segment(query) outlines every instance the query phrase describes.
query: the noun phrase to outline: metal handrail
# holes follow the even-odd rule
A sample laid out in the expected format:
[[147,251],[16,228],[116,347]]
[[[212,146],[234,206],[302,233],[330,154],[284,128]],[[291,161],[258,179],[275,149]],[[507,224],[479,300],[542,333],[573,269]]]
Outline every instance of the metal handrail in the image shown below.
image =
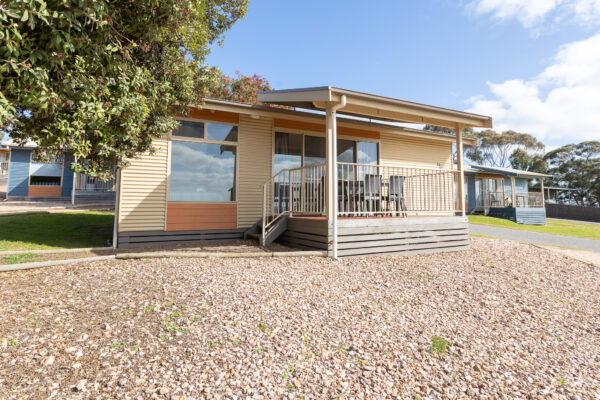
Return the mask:
[[301,214],[313,213],[314,214],[322,214],[324,206],[319,200],[325,197],[324,189],[320,183],[321,176],[325,176],[325,162],[308,166],[281,170],[266,181],[263,185],[263,204],[262,227],[262,238],[264,243],[268,229],[284,215]]
[[542,196],[542,192],[516,192],[515,195],[516,203],[516,207],[524,207],[539,208],[544,207]]
[[338,215],[351,217],[356,216],[400,216],[417,215],[421,213],[432,214],[444,214],[454,212],[456,207],[455,200],[455,186],[457,170],[438,168],[422,168],[390,166],[377,164],[338,163]]
[[509,200],[505,197],[505,193],[501,191],[497,191],[493,192],[487,192],[487,196],[485,198],[484,206],[485,208],[496,207],[505,207],[508,201],[506,200]]
[[[435,214],[447,214],[455,211],[456,179],[457,170],[438,168],[420,168],[340,162],[335,164],[338,171],[338,200],[338,216],[401,216],[416,215],[420,213]],[[326,200],[326,162],[312,165],[282,170],[263,183],[262,237],[264,242],[268,229],[284,215],[324,215]]]

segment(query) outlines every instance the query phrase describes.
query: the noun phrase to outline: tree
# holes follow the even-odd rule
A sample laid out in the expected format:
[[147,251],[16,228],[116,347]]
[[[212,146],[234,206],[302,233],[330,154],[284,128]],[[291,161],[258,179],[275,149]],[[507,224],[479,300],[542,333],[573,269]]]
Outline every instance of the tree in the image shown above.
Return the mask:
[[258,91],[268,91],[272,90],[269,81],[263,77],[256,74],[249,76],[240,73],[236,71],[235,77],[230,77],[224,74],[216,67],[211,67],[209,71],[210,82],[205,91],[205,96],[254,104],[259,104],[258,95]]
[[577,144],[571,144],[563,146],[547,153],[544,157],[549,166],[548,172],[553,175],[552,182],[554,186],[578,189],[574,194],[577,202],[581,205],[588,203],[591,205],[600,206],[600,141],[587,141]]
[[531,135],[526,133],[519,133],[511,130],[505,131],[500,134],[492,130],[487,129],[477,133],[478,139],[478,160],[481,164],[499,167],[506,167],[510,166],[510,158],[513,153],[518,150],[534,152],[541,152],[545,148],[544,144]]
[[198,104],[210,80],[209,71],[204,65],[211,43],[222,43],[223,33],[246,14],[248,0],[137,0],[119,1],[97,0],[4,0],[0,6],[0,127],[18,141],[33,140],[38,143],[42,155],[47,157],[65,151],[71,152],[78,160],[70,167],[75,171],[107,178],[114,164],[123,165],[125,159],[151,148],[152,139],[163,136],[178,126],[172,115],[187,112],[188,106]]
[[524,150],[520,149],[515,149],[509,158],[512,168],[526,171],[542,173],[546,173],[548,168],[547,162],[542,155],[536,154],[531,154]]

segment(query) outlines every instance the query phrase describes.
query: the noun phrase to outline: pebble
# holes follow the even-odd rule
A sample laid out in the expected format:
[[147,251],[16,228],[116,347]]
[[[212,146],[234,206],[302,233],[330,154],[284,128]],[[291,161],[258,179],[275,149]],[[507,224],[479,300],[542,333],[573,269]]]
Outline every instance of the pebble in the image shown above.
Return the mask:
[[[0,304],[6,304],[2,317],[0,348],[0,391],[16,398],[58,398],[69,391],[86,392],[72,397],[136,399],[147,398],[186,400],[204,399],[339,398],[346,399],[462,398],[487,399],[582,399],[597,395],[597,334],[599,270],[540,248],[513,242],[474,238],[469,252],[394,257],[390,256],[333,260],[320,258],[218,259],[181,258],[113,261],[60,266],[44,271],[15,271],[4,274],[0,283]],[[21,331],[22,325],[44,323],[42,330]],[[433,336],[447,340],[445,349],[433,345]],[[13,335],[19,335],[17,345],[8,344]],[[222,244],[206,244],[218,250]]]

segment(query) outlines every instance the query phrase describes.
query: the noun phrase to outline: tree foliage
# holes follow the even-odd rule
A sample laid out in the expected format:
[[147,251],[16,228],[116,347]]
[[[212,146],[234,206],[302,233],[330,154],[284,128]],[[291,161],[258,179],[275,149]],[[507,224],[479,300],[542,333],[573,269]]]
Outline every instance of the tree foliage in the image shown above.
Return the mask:
[[151,148],[152,138],[163,136],[178,126],[173,114],[187,112],[187,106],[197,104],[210,82],[210,75],[204,64],[210,45],[221,41],[226,30],[246,14],[247,0],[3,0],[0,9],[0,127],[18,141],[31,139],[37,142],[42,153],[49,155],[64,151],[72,152],[79,162],[72,165],[73,170],[103,177],[107,175],[114,164],[121,165],[124,159]]
[[547,153],[544,157],[549,166],[548,172],[553,175],[552,182],[553,186],[580,189],[574,193],[578,203],[582,205],[588,203],[591,205],[600,206],[600,141],[587,141],[577,144],[571,144],[563,146]]
[[[515,154],[514,158],[516,162],[526,161],[518,158],[523,157],[523,153],[541,153],[545,146],[533,136],[529,134],[516,132],[511,130],[499,133],[489,129],[477,132],[470,128],[463,129],[463,135],[477,139],[477,145],[463,145],[465,158],[475,163],[492,166],[503,167],[507,167],[511,165],[512,161],[511,156]],[[455,130],[448,128],[426,125],[423,130],[448,134],[454,134]],[[538,158],[530,162],[537,163],[536,167],[540,167]]]
[[548,164],[543,155],[537,154],[536,153],[532,154],[522,149],[517,149],[510,155],[509,160],[512,167],[513,168],[526,171],[542,173],[546,173],[548,168]]
[[532,152],[542,152],[545,147],[543,143],[539,141],[532,135],[525,133],[521,133],[510,130],[499,133],[488,129],[477,133],[478,141],[478,145],[476,151],[473,155],[473,160],[481,164],[499,167],[510,167],[510,156],[518,150]]
[[240,73],[236,70],[235,77],[231,77],[224,74],[216,67],[212,67],[209,71],[210,82],[205,91],[206,96],[215,98],[235,101],[254,104],[259,104],[258,97],[258,92],[263,91],[268,91],[272,90],[270,83],[263,77],[256,74],[249,76]]

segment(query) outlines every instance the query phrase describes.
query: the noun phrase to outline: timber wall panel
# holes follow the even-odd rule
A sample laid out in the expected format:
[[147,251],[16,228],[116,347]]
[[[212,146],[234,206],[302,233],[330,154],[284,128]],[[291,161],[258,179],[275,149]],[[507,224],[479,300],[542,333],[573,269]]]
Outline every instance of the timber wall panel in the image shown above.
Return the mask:
[[238,216],[237,226],[241,228],[250,227],[262,218],[263,206],[263,184],[272,176],[272,138],[273,120],[269,118],[254,119],[240,114],[238,132],[238,155],[239,171],[238,186],[236,196],[238,206],[237,210]]
[[53,197],[60,198],[62,191],[62,186],[39,186],[33,185],[35,186],[29,186],[28,195],[30,197]]
[[167,210],[167,231],[176,231],[233,229],[237,229],[237,207],[235,203],[168,203]]
[[166,204],[168,194],[167,179],[168,164],[167,149],[167,140],[155,139],[152,144],[156,151],[154,155],[147,153],[128,161],[129,165],[121,171],[120,187],[118,228],[119,232],[165,230]]

